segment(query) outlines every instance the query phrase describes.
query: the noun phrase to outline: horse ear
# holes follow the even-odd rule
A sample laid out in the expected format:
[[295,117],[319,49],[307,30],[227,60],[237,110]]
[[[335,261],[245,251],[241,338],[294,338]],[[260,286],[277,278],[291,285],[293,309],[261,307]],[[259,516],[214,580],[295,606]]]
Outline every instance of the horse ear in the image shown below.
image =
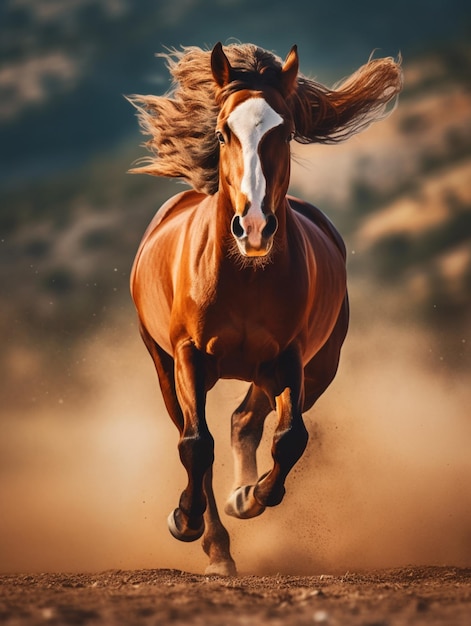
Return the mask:
[[214,47],[211,54],[211,68],[213,77],[217,85],[221,88],[225,87],[231,81],[232,75],[232,68],[229,61],[224,53],[222,44],[219,41]]
[[282,88],[283,94],[287,97],[291,95],[296,88],[298,71],[299,69],[299,60],[297,50],[297,46],[294,44],[287,56],[283,65],[281,74]]

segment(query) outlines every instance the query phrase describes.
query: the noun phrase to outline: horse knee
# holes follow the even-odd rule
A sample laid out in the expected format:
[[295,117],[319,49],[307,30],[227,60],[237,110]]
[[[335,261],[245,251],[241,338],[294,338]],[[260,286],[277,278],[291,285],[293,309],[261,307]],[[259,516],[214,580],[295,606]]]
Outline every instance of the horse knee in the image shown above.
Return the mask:
[[203,476],[213,463],[214,459],[214,439],[208,431],[205,435],[201,434],[181,437],[178,446],[181,461],[186,468],[193,473],[196,471]]
[[174,537],[183,541],[193,541],[199,538],[204,530],[203,515],[207,505],[203,487],[203,479],[206,472],[212,465],[214,458],[214,441],[208,431],[204,436],[196,435],[181,437],[178,446],[181,461],[186,470],[188,477],[188,484],[181,494],[178,508],[169,515],[168,522],[169,530]]
[[309,434],[301,417],[288,428],[288,429],[275,433],[273,442],[272,453],[273,459],[285,468],[286,474],[290,470],[303,454],[308,442]]

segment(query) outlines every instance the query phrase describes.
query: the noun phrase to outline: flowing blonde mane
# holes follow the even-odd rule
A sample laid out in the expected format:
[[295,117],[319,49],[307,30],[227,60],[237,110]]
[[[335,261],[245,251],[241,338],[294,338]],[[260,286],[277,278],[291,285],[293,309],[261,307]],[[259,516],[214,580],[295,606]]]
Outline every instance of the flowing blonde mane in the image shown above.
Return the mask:
[[[128,98],[137,109],[141,130],[151,138],[145,144],[151,154],[130,172],[184,179],[196,190],[210,195],[217,192],[219,180],[219,144],[214,133],[221,102],[227,94],[238,89],[263,89],[264,84],[279,87],[282,62],[279,57],[252,44],[234,44],[223,47],[237,78],[218,95],[211,70],[211,51],[193,47],[187,47],[164,54],[173,82],[171,90],[164,96],[135,95]],[[343,141],[385,116],[388,103],[394,100],[402,87],[402,75],[400,64],[391,58],[371,60],[335,88],[331,89],[299,73],[297,81],[297,88],[288,100],[295,126],[295,140],[301,143],[334,143]]]

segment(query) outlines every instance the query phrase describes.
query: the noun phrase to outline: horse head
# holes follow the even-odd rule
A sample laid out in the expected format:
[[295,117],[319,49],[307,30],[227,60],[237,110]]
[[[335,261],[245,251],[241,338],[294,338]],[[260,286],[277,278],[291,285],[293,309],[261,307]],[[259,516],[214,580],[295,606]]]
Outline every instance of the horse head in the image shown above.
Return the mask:
[[219,192],[229,201],[233,211],[231,232],[243,257],[264,257],[272,250],[274,236],[278,228],[277,210],[283,203],[288,189],[290,172],[290,142],[294,134],[294,124],[288,103],[289,98],[295,89],[298,70],[297,48],[293,47],[279,71],[270,66],[250,76],[233,68],[219,43],[214,47],[211,57],[211,68],[221,106],[216,125],[216,134],[219,144]]

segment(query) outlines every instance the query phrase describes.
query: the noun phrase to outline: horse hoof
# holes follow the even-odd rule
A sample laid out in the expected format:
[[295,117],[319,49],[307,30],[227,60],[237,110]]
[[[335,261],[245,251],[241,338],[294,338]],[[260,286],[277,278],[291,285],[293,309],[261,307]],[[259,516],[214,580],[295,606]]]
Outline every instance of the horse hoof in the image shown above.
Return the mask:
[[197,529],[192,529],[187,526],[184,526],[178,521],[181,516],[180,510],[177,508],[169,514],[167,521],[169,530],[172,536],[178,540],[185,542],[192,542],[197,540],[204,534],[204,521],[202,521],[201,526]]
[[212,576],[216,576],[233,577],[237,576],[237,572],[235,564],[233,560],[227,560],[209,564],[205,570],[205,575]]
[[255,517],[261,514],[265,510],[265,506],[261,505],[256,499],[254,495],[254,485],[247,485],[238,488],[232,493],[226,503],[225,510],[226,514],[242,519],[247,519]]

